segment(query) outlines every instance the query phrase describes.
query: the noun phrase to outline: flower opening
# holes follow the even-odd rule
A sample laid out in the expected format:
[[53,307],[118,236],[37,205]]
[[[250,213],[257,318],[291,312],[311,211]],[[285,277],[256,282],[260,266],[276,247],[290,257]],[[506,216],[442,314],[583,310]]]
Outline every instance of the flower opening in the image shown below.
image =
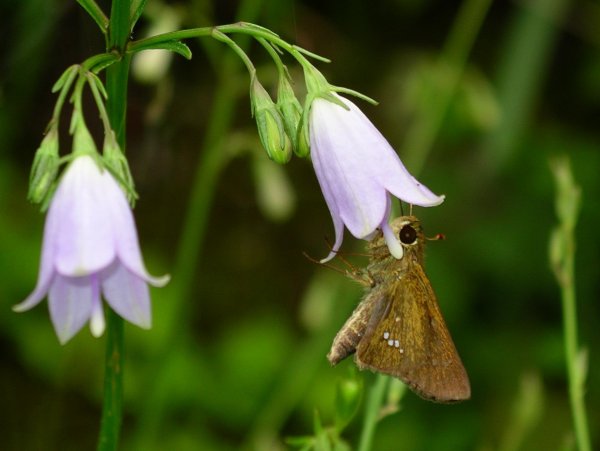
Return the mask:
[[31,309],[48,296],[50,315],[60,342],[64,344],[71,338],[89,321],[92,334],[97,337],[103,333],[105,325],[101,299],[101,294],[112,309],[125,319],[143,328],[151,327],[151,312],[148,285],[163,286],[169,281],[168,275],[156,279],[147,272],[142,259],[133,215],[124,192],[110,172],[101,168],[91,155],[83,155],[74,159],[66,170],[51,201],[46,220],[38,281],[34,291],[21,303],[12,308],[19,313]]
[[391,253],[397,258],[402,258],[402,248],[397,238],[389,234],[390,194],[410,204],[426,207],[440,205],[445,196],[437,196],[409,173],[392,147],[371,122],[353,102],[336,95],[338,99],[346,105],[348,109],[322,98],[316,98],[312,103],[309,114],[311,155],[315,172],[333,220],[335,231],[335,242],[331,252],[322,262],[332,259],[342,244],[344,225],[356,238],[367,239],[379,228],[383,231]]

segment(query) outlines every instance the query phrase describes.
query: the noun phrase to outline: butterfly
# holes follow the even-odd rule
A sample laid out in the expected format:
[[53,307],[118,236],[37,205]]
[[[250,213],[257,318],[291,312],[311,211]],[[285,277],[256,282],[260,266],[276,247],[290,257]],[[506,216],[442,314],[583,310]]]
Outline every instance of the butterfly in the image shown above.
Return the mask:
[[367,287],[367,291],[360,303],[335,337],[327,358],[333,366],[354,352],[356,365],[361,369],[367,369],[399,378],[421,397],[435,402],[448,403],[469,399],[471,392],[469,379],[443,318],[435,295],[424,269],[425,238],[419,220],[413,216],[401,216],[391,221],[391,228],[403,247],[403,257],[398,259],[391,255],[381,231],[367,245],[370,260],[366,268],[346,273]]

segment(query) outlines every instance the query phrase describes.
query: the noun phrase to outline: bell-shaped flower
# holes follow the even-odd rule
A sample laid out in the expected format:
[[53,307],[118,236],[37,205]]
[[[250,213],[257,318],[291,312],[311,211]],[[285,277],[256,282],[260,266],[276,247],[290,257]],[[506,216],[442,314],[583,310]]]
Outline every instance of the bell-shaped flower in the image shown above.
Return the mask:
[[413,177],[407,170],[392,147],[371,122],[354,103],[333,93],[347,108],[321,97],[314,98],[310,107],[309,130],[312,162],[321,188],[333,219],[335,231],[335,242],[331,252],[322,262],[327,261],[334,257],[342,243],[345,225],[356,238],[370,239],[377,228],[382,230],[391,254],[402,259],[402,247],[388,224],[391,204],[390,193],[406,203],[425,207],[438,205],[443,202],[445,196],[437,196]]
[[147,272],[142,259],[133,215],[124,193],[115,178],[90,155],[75,157],[66,170],[51,201],[46,219],[39,275],[36,287],[27,299],[13,308],[18,312],[29,310],[48,296],[50,316],[60,342],[64,344],[72,337],[89,321],[92,334],[97,337],[103,333],[105,325],[101,294],[115,312],[130,322],[144,328],[151,327],[151,310],[148,283],[160,287],[168,282],[168,275],[157,279]]

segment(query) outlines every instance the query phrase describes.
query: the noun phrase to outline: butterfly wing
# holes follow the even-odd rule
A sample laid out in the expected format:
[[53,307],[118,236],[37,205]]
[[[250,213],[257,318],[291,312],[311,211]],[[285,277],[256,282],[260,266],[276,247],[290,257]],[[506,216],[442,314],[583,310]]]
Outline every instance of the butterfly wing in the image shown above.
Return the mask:
[[367,368],[394,376],[402,380],[418,394],[424,398],[439,402],[453,402],[470,398],[470,386],[467,374],[455,347],[440,311],[434,292],[420,264],[412,262],[402,278],[389,282],[394,285],[383,291],[389,295],[380,300],[373,310],[363,338],[357,346],[356,361],[360,368]]

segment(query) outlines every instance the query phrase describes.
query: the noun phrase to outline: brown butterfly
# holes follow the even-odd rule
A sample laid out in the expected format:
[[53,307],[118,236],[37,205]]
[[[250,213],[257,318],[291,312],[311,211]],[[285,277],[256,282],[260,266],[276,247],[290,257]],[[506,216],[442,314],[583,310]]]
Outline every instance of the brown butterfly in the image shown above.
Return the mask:
[[391,227],[403,247],[403,258],[397,259],[391,255],[381,232],[367,244],[371,260],[366,268],[347,274],[368,287],[367,293],[335,338],[327,358],[333,366],[354,352],[355,360],[360,369],[369,369],[399,378],[420,396],[428,400],[445,403],[461,401],[470,398],[470,385],[468,377],[442,316],[433,290],[423,268],[425,238],[418,219],[413,216],[402,216],[392,221]]

